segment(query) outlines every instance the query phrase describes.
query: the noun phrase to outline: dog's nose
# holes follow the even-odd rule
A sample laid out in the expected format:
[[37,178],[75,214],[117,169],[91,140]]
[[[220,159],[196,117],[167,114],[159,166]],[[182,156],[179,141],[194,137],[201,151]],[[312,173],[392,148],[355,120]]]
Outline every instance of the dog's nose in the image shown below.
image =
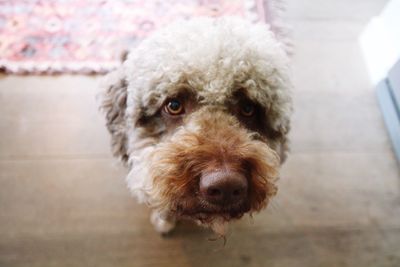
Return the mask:
[[235,172],[229,171],[219,171],[203,175],[200,179],[200,183],[199,187],[201,195],[210,203],[218,205],[224,205],[235,204],[245,200],[247,196],[248,182],[245,176]]

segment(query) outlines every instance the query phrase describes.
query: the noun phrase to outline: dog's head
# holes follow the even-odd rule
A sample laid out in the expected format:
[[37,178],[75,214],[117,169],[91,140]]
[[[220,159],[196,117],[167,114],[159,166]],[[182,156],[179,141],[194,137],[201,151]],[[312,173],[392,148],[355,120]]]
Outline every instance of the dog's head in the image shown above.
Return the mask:
[[131,51],[121,67],[106,77],[105,84],[106,90],[102,106],[106,113],[107,125],[112,137],[114,154],[131,166],[127,181],[133,193],[142,201],[161,211],[178,216],[189,217],[209,226],[216,221],[227,221],[241,217],[244,213],[258,211],[267,205],[268,200],[278,192],[275,183],[279,167],[285,158],[291,106],[289,91],[291,85],[288,75],[289,61],[283,45],[266,25],[254,25],[239,19],[196,19],[182,24],[176,23],[154,34]]

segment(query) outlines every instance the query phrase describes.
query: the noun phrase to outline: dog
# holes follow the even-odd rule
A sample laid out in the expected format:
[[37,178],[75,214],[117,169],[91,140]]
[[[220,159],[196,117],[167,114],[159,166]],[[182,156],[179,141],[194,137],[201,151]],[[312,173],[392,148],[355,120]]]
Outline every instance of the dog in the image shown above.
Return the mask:
[[276,183],[281,165],[285,160],[288,149],[288,135],[292,110],[290,70],[290,62],[286,46],[269,24],[262,23],[254,24],[238,18],[196,18],[188,21],[177,22],[153,34],[130,51],[120,67],[106,76],[103,82],[103,93],[101,107],[105,114],[108,129],[111,134],[113,154],[128,166],[127,185],[139,202],[147,204],[152,210],[151,221],[158,233],[169,233],[179,219],[189,219],[212,229],[216,233],[223,236],[230,221],[241,218],[244,214],[257,212],[266,207],[269,201],[277,192]]

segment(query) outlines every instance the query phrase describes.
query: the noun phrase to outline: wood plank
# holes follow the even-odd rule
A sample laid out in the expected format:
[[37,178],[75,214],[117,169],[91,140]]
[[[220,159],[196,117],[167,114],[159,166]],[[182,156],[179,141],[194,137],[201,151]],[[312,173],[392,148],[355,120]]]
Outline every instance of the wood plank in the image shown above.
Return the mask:
[[[52,160],[22,160],[0,161],[0,266],[73,266],[82,263],[89,266],[191,266],[262,266],[266,265],[285,266],[320,266],[326,264],[349,266],[357,265],[372,266],[377,262],[386,264],[397,263],[396,252],[400,247],[400,205],[396,199],[399,195],[398,174],[394,163],[388,155],[381,154],[317,153],[305,154],[292,154],[280,179],[278,196],[268,210],[257,215],[251,220],[246,218],[232,225],[227,246],[223,249],[221,241],[211,242],[206,240],[213,235],[208,231],[187,223],[181,223],[169,238],[162,238],[153,229],[149,222],[149,212],[146,207],[136,204],[126,188],[123,178],[127,172],[121,167],[115,166],[113,160],[102,159]],[[373,170],[364,166],[374,166]]]

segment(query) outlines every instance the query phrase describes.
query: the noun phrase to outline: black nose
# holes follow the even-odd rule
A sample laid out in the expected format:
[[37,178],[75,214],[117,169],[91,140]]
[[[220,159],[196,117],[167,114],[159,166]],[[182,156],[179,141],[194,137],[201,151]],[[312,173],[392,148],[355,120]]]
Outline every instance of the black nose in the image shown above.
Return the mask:
[[246,177],[237,172],[227,171],[219,171],[206,174],[201,177],[199,186],[201,194],[206,201],[213,204],[220,205],[224,205],[235,204],[241,202],[245,200],[247,196],[248,183]]

